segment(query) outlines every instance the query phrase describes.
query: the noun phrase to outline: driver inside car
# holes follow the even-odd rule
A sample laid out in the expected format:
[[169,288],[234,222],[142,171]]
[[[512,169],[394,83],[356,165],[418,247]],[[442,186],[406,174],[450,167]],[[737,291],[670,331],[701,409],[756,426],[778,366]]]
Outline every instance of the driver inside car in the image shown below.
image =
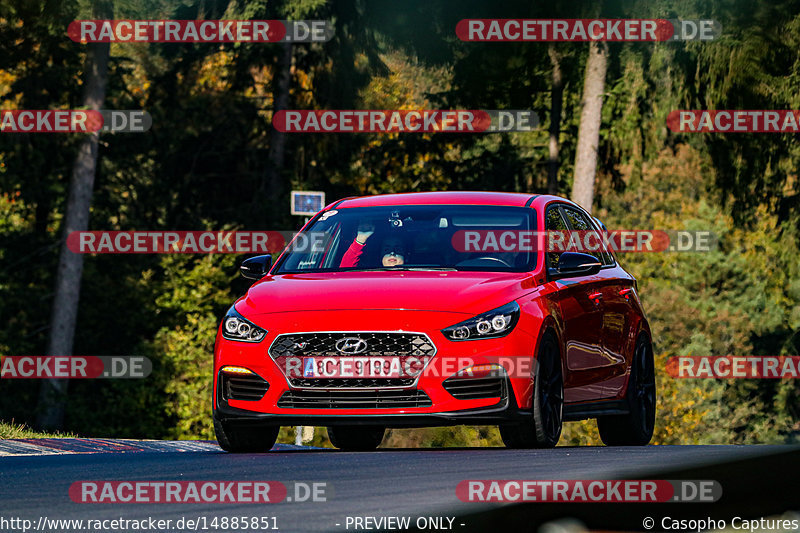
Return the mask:
[[[368,240],[374,234],[374,225],[370,222],[364,222],[359,225],[355,239],[344,254],[340,263],[340,267],[351,267],[362,266],[361,261],[365,246]],[[381,266],[386,267],[394,267],[403,265],[408,252],[401,238],[389,235],[385,238],[382,245],[381,256]]]

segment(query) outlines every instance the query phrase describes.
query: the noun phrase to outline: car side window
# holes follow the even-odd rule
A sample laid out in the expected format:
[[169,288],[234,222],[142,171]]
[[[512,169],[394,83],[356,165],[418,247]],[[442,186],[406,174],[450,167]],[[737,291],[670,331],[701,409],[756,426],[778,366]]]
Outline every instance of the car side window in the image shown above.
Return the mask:
[[[571,228],[571,230],[585,232],[592,231],[596,232],[597,231],[591,224],[588,219],[583,213],[571,208],[564,208],[564,212]],[[605,252],[600,249],[596,251],[585,251],[583,252],[593,256],[604,265],[613,264],[613,261],[609,263],[609,258]],[[598,241],[595,242],[602,242],[600,235],[597,235]]]
[[[568,228],[561,213],[561,208],[557,205],[552,205],[547,209],[545,222],[547,231],[559,231],[566,232]],[[558,263],[560,256],[560,252],[547,252],[547,266],[550,268],[558,268]]]
[[[612,266],[616,264],[615,258],[609,249],[604,246],[601,250],[602,260],[604,266]],[[608,233],[608,229],[598,218],[593,218],[594,226],[601,234]]]

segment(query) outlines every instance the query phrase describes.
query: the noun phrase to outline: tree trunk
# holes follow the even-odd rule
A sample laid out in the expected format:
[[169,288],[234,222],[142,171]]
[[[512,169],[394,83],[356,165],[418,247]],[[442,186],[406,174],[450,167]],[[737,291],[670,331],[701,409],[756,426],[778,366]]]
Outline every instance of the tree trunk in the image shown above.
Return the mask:
[[580,121],[576,154],[572,200],[591,213],[594,194],[595,177],[597,165],[599,136],[602,114],[602,108],[604,88],[607,66],[608,47],[605,42],[591,41],[586,66],[583,93],[581,117]]
[[561,68],[561,56],[552,42],[548,49],[549,56],[552,64],[552,80],[551,103],[549,133],[549,150],[548,173],[547,185],[549,194],[558,194],[559,146],[559,141],[561,122],[563,91],[563,76]]
[[[259,203],[262,209],[266,206],[273,206],[287,208],[281,201],[285,193],[284,189],[283,170],[285,161],[286,143],[286,134],[272,127],[270,133],[268,155],[268,163],[266,173],[266,187],[264,201]],[[288,108],[293,64],[293,43],[282,43],[281,53],[277,61],[275,77],[273,83],[273,114]],[[266,213],[266,222],[274,224],[282,218],[277,212]]]
[[[71,252],[66,245],[67,237],[72,231],[87,231],[98,153],[98,131],[87,135],[80,145],[72,172],[63,230],[52,312],[47,356],[72,356],[83,266],[83,255]],[[89,109],[100,110],[103,105],[108,75],[109,43],[94,43],[88,45],[85,69],[84,105]],[[37,426],[48,429],[61,429],[63,423],[68,383],[67,379],[48,379],[42,382],[40,389]],[[109,5],[96,1],[93,6],[97,19],[112,18]]]

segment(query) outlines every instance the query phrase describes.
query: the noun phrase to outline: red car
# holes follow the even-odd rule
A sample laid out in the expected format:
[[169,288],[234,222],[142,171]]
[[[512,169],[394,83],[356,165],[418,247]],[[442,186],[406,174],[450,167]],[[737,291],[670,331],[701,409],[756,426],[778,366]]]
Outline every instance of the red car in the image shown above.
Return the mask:
[[611,253],[601,249],[593,253],[560,252],[530,244],[537,232],[601,232],[605,228],[576,204],[557,196],[478,192],[428,192],[349,198],[333,203],[313,217],[273,265],[270,256],[252,257],[241,264],[243,276],[258,281],[229,309],[218,330],[214,354],[213,420],[220,447],[231,452],[267,451],[273,446],[280,426],[327,426],[331,442],[341,449],[366,450],[379,447],[386,427],[416,427],[458,424],[497,425],[508,447],[555,447],[565,421],[596,418],[602,440],[608,445],[646,445],[653,434],[656,398],[651,333],[637,294],[636,280],[619,265]]

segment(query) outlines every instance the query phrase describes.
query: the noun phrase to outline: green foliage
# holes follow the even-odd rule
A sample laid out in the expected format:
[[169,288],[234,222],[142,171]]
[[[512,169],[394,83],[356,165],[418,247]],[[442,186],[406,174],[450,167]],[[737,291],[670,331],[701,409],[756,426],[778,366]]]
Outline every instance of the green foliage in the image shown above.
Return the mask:
[[167,436],[171,438],[213,438],[213,431],[210,420],[213,366],[208,354],[213,352],[213,341],[216,331],[217,321],[213,315],[189,314],[186,325],[172,330],[160,330],[153,344],[154,353],[169,361],[171,378],[164,391],[170,401],[166,407],[166,416],[174,418],[177,422],[176,426],[170,429]]
[[140,301],[141,309],[132,309],[129,317],[133,323],[144,319],[159,326],[150,336],[132,337],[130,351],[120,353],[146,356],[153,362],[153,371],[149,377],[139,380],[81,380],[72,382],[67,413],[68,424],[81,434],[138,438],[214,438],[210,417],[211,409],[212,359],[214,340],[219,319],[235,298],[231,283],[238,257],[229,255],[195,257],[190,255],[167,255],[161,257],[157,267],[142,272],[140,279],[129,283],[137,292],[149,294]]
[[[653,330],[659,370],[672,355],[800,355],[800,181],[797,174],[800,152],[794,135],[674,134],[665,127],[667,113],[680,108],[797,109],[800,105],[800,15],[795,1],[764,2],[680,0],[676,2],[606,2],[604,18],[713,18],[723,23],[723,37],[714,43],[611,43],[600,144],[595,213],[611,228],[710,229],[720,237],[720,247],[711,253],[631,254],[619,260],[636,275]],[[551,67],[547,43],[463,43],[452,35],[461,17],[575,17],[574,9],[517,1],[503,4],[474,0],[448,5],[428,1],[388,2],[301,0],[122,0],[114,3],[116,18],[299,18],[332,20],[337,33],[328,44],[294,45],[289,107],[305,109],[391,108],[536,109],[543,124],[538,131],[495,135],[429,134],[287,135],[282,176],[285,187],[325,190],[330,200],[354,194],[452,189],[543,191],[546,185]],[[91,230],[295,229],[285,198],[265,194],[280,44],[216,43],[180,46],[113,44],[106,103],[110,109],[147,109],[155,121],[147,135],[103,134],[91,216]],[[90,355],[146,355],[153,360],[153,374],[146,380],[72,381],[66,419],[70,430],[95,437],[210,438],[210,365],[218,317],[248,285],[236,277],[237,256],[86,255],[74,353]],[[0,146],[0,355],[41,354],[46,348],[62,216],[78,135],[2,134]],[[676,381],[660,370],[657,443],[765,442],[797,441],[800,431],[800,398],[796,381]],[[0,104],[3,109],[72,108],[80,104],[84,47],[65,38],[64,27],[91,10],[87,1],[0,0]],[[558,42],[565,82],[560,143],[560,192],[569,191],[587,46]],[[390,431],[386,446],[446,446],[501,445],[495,428],[436,428]],[[3,382],[0,418],[28,421],[35,417],[36,382]],[[567,424],[561,445],[600,443],[594,422]],[[325,430],[316,428],[313,444],[329,446]],[[293,429],[285,428],[280,442],[294,442]],[[592,16],[593,6],[582,6],[580,16]]]
[[673,152],[666,148],[653,162],[644,164],[641,181],[635,189],[610,194],[598,214],[611,229],[654,228],[713,231],[719,237],[719,248],[711,252],[628,254],[620,257],[620,262],[639,279],[640,293],[653,330],[655,347],[659,357],[659,414],[657,440],[668,444],[695,438],[701,443],[730,442],[781,442],[790,433],[790,422],[798,411],[788,398],[798,396],[796,380],[781,382],[742,380],[721,381],[709,380],[673,379],[663,371],[666,358],[678,355],[787,355],[797,350],[796,308],[800,303],[793,283],[800,275],[800,244],[796,224],[789,222],[779,223],[776,217],[765,213],[749,228],[738,227],[720,206],[706,203],[704,191],[712,185],[712,177],[702,171],[707,162],[699,152],[682,144]]
[[165,373],[169,378],[164,389],[166,397],[165,415],[177,422],[167,433],[168,438],[213,438],[213,431],[210,420],[212,387],[212,358],[214,340],[222,309],[231,303],[231,293],[225,289],[230,282],[230,272],[235,272],[233,256],[207,256],[198,261],[180,256],[166,256],[161,263],[166,263],[164,287],[155,303],[161,310],[173,313],[182,320],[173,328],[164,327],[157,333],[153,342],[146,347],[152,358],[162,361]]
[[43,438],[63,438],[76,437],[76,434],[59,432],[54,433],[38,432],[31,429],[23,424],[18,424],[11,420],[10,423],[0,422],[0,439],[20,439]]
[[399,447],[433,448],[448,447],[476,447],[503,446],[498,429],[492,426],[449,426],[445,427],[418,429],[393,429],[388,431],[388,435],[384,439],[382,446],[386,448]]

